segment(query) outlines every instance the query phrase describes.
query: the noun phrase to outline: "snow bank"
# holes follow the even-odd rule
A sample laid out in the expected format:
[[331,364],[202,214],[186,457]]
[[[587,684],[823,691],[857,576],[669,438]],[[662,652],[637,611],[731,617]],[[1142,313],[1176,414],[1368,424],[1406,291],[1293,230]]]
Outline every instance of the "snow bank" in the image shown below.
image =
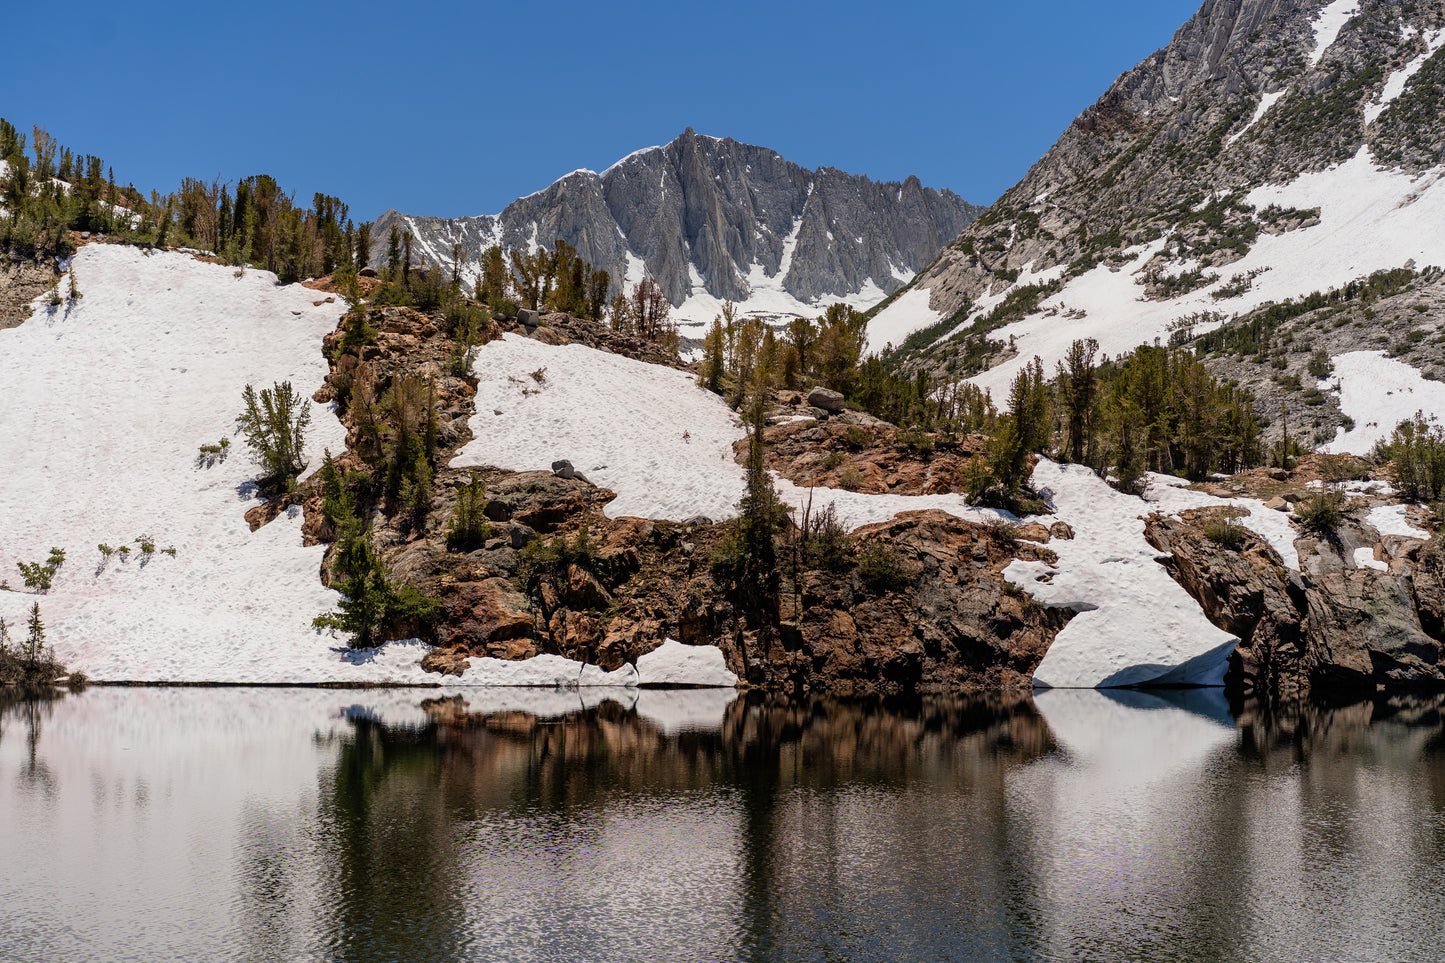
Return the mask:
[[1071,608],[1079,612],[1058,635],[1033,676],[1037,687],[1082,688],[1160,683],[1221,684],[1226,659],[1238,640],[1209,623],[1197,603],[1157,563],[1161,555],[1144,540],[1142,515],[1151,508],[1144,501],[1115,491],[1087,469],[1040,460],[1032,483],[1052,501],[1055,516],[1068,522],[1076,532],[1073,540],[1053,540],[1048,547],[1058,555],[1058,563],[1013,561],[1004,571],[1005,577],[1047,606]]
[[1428,540],[1431,536],[1429,532],[1420,529],[1408,522],[1405,516],[1407,506],[1403,505],[1380,506],[1370,510],[1365,520],[1383,536],[1394,535]]
[[943,315],[930,307],[931,292],[927,288],[918,287],[901,294],[890,304],[873,317],[868,324],[866,354],[879,354],[888,344],[898,347],[909,335],[942,321]]
[[1354,420],[1356,426],[1348,432],[1342,427],[1337,430],[1336,437],[1322,449],[1327,452],[1367,455],[1377,442],[1388,439],[1399,422],[1412,418],[1417,411],[1423,411],[1427,419],[1436,422],[1445,411],[1445,384],[1425,379],[1418,370],[1404,362],[1389,358],[1379,351],[1358,351],[1332,357],[1334,367],[1330,378],[1320,384],[1321,389],[1337,391],[1342,412]]
[[726,667],[721,651],[713,646],[691,646],[669,639],[658,648],[637,658],[636,683],[643,686],[688,685],[696,686],[735,687],[739,678]]
[[[716,519],[731,516],[744,488],[742,471],[733,459],[732,443],[744,434],[737,417],[719,398],[697,387],[690,374],[577,345],[551,346],[516,335],[509,335],[480,349],[473,370],[480,381],[471,426],[474,438],[453,462],[455,466],[493,465],[514,470],[549,470],[554,460],[568,459],[594,483],[619,495],[607,508],[608,515],[680,520],[700,514]],[[546,370],[540,383],[529,374]]]

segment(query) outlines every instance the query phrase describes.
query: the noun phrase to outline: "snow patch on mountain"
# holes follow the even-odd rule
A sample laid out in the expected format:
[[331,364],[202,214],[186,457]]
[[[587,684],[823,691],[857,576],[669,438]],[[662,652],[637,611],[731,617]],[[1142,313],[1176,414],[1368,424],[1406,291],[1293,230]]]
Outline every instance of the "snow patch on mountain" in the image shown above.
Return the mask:
[[938,323],[944,316],[930,307],[931,292],[921,287],[906,291],[871,319],[868,326],[866,351],[870,354],[879,354],[889,345],[898,346],[910,335]]
[[1309,62],[1312,67],[1318,64],[1326,52],[1335,42],[1344,26],[1360,12],[1359,0],[1332,0],[1319,13],[1314,22],[1315,46],[1309,57]]
[[[1378,270],[1397,268],[1412,261],[1419,267],[1445,264],[1445,184],[1445,166],[1417,175],[1379,167],[1364,147],[1353,159],[1325,170],[1304,174],[1288,184],[1259,186],[1245,198],[1248,205],[1320,209],[1320,224],[1276,235],[1261,234],[1247,256],[1220,271],[1220,281],[1170,301],[1147,300],[1142,269],[1167,242],[1167,238],[1131,250],[1133,260],[1117,271],[1104,264],[1069,282],[1062,291],[1042,303],[1040,311],[990,334],[993,341],[1015,340],[1019,355],[970,380],[1001,397],[1021,367],[1038,354],[1049,370],[1075,339],[1094,337],[1103,351],[1115,356],[1158,338],[1166,341],[1173,327],[1187,317],[1219,311],[1222,306],[1241,314],[1265,304],[1334,288]],[[1222,303],[1210,296],[1231,277],[1259,271],[1249,292]],[[1222,322],[1196,325],[1195,332],[1206,332]],[[1070,312],[1075,319],[1061,324],[1056,315]]]
[[1445,29],[1439,29],[1431,32],[1425,36],[1426,52],[1412,59],[1407,65],[1391,74],[1384,86],[1377,102],[1365,106],[1364,112],[1365,125],[1372,124],[1384,111],[1387,107],[1403,93],[1409,81],[1441,47],[1445,45]]
[[1333,370],[1330,376],[1319,384],[1320,389],[1337,392],[1341,410],[1356,423],[1348,432],[1341,426],[1334,438],[1323,449],[1328,452],[1368,455],[1377,442],[1388,439],[1398,424],[1422,411],[1428,421],[1438,423],[1445,410],[1445,384],[1425,379],[1417,369],[1401,361],[1387,357],[1381,351],[1356,351],[1332,357]]
[[1285,89],[1277,92],[1264,94],[1249,122],[1242,128],[1227,139],[1226,146],[1231,146],[1248,132],[1289,90]]

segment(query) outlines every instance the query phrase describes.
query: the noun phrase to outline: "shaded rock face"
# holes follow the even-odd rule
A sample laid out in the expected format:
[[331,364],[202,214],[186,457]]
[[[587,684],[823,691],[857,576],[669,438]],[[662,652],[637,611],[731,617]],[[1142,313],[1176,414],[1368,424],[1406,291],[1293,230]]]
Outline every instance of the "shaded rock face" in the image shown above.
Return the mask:
[[[1416,539],[1388,539],[1393,549],[1389,572],[1332,565],[1316,566],[1311,574],[1306,553],[1306,574],[1288,570],[1268,543],[1248,532],[1237,551],[1212,541],[1203,531],[1208,512],[1192,512],[1179,519],[1155,515],[1146,520],[1146,537],[1158,550],[1172,554],[1162,562],[1179,584],[1194,597],[1214,624],[1240,638],[1225,680],[1237,694],[1290,701],[1311,696],[1444,687],[1441,602],[1445,597],[1445,562],[1438,548]],[[1312,539],[1299,539],[1297,547],[1307,549]]]
[[669,144],[636,152],[602,173],[577,171],[495,215],[447,219],[409,216],[388,210],[373,226],[373,264],[380,265],[391,226],[414,234],[414,256],[450,269],[453,243],[461,243],[472,266],[464,268],[464,276],[474,277],[479,254],[494,243],[513,251],[562,239],[595,267],[608,270],[615,284],[644,268],[676,306],[695,292],[744,303],[751,292],[747,276],[757,268],[800,301],[856,294],[870,282],[889,294],[932,260],[981,210],[951,192],[925,188],[914,176],[901,183],[880,183],[827,168],[809,172],[770,150],[688,131]]

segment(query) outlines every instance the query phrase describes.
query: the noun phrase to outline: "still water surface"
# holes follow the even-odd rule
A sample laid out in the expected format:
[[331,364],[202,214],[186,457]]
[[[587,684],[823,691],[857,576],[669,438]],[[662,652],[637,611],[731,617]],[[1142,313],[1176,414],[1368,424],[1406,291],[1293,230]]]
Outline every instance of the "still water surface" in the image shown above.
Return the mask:
[[1034,699],[999,697],[870,702],[752,700],[721,693],[643,693],[619,703],[576,693],[491,693],[423,704],[429,692],[95,688],[48,702],[0,704],[0,960],[37,960],[860,960],[1084,959],[1181,960],[1440,959],[1445,952],[1445,757],[1439,699],[1272,713],[1227,707],[1215,693],[1043,692]]

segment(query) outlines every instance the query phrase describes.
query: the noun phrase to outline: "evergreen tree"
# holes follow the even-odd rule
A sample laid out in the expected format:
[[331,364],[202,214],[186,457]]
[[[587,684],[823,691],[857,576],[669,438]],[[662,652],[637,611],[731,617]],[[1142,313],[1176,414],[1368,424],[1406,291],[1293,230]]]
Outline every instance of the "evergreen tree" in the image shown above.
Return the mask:
[[25,644],[25,656],[26,660],[33,663],[39,660],[44,648],[45,633],[38,602],[34,602],[27,624],[28,632]]

